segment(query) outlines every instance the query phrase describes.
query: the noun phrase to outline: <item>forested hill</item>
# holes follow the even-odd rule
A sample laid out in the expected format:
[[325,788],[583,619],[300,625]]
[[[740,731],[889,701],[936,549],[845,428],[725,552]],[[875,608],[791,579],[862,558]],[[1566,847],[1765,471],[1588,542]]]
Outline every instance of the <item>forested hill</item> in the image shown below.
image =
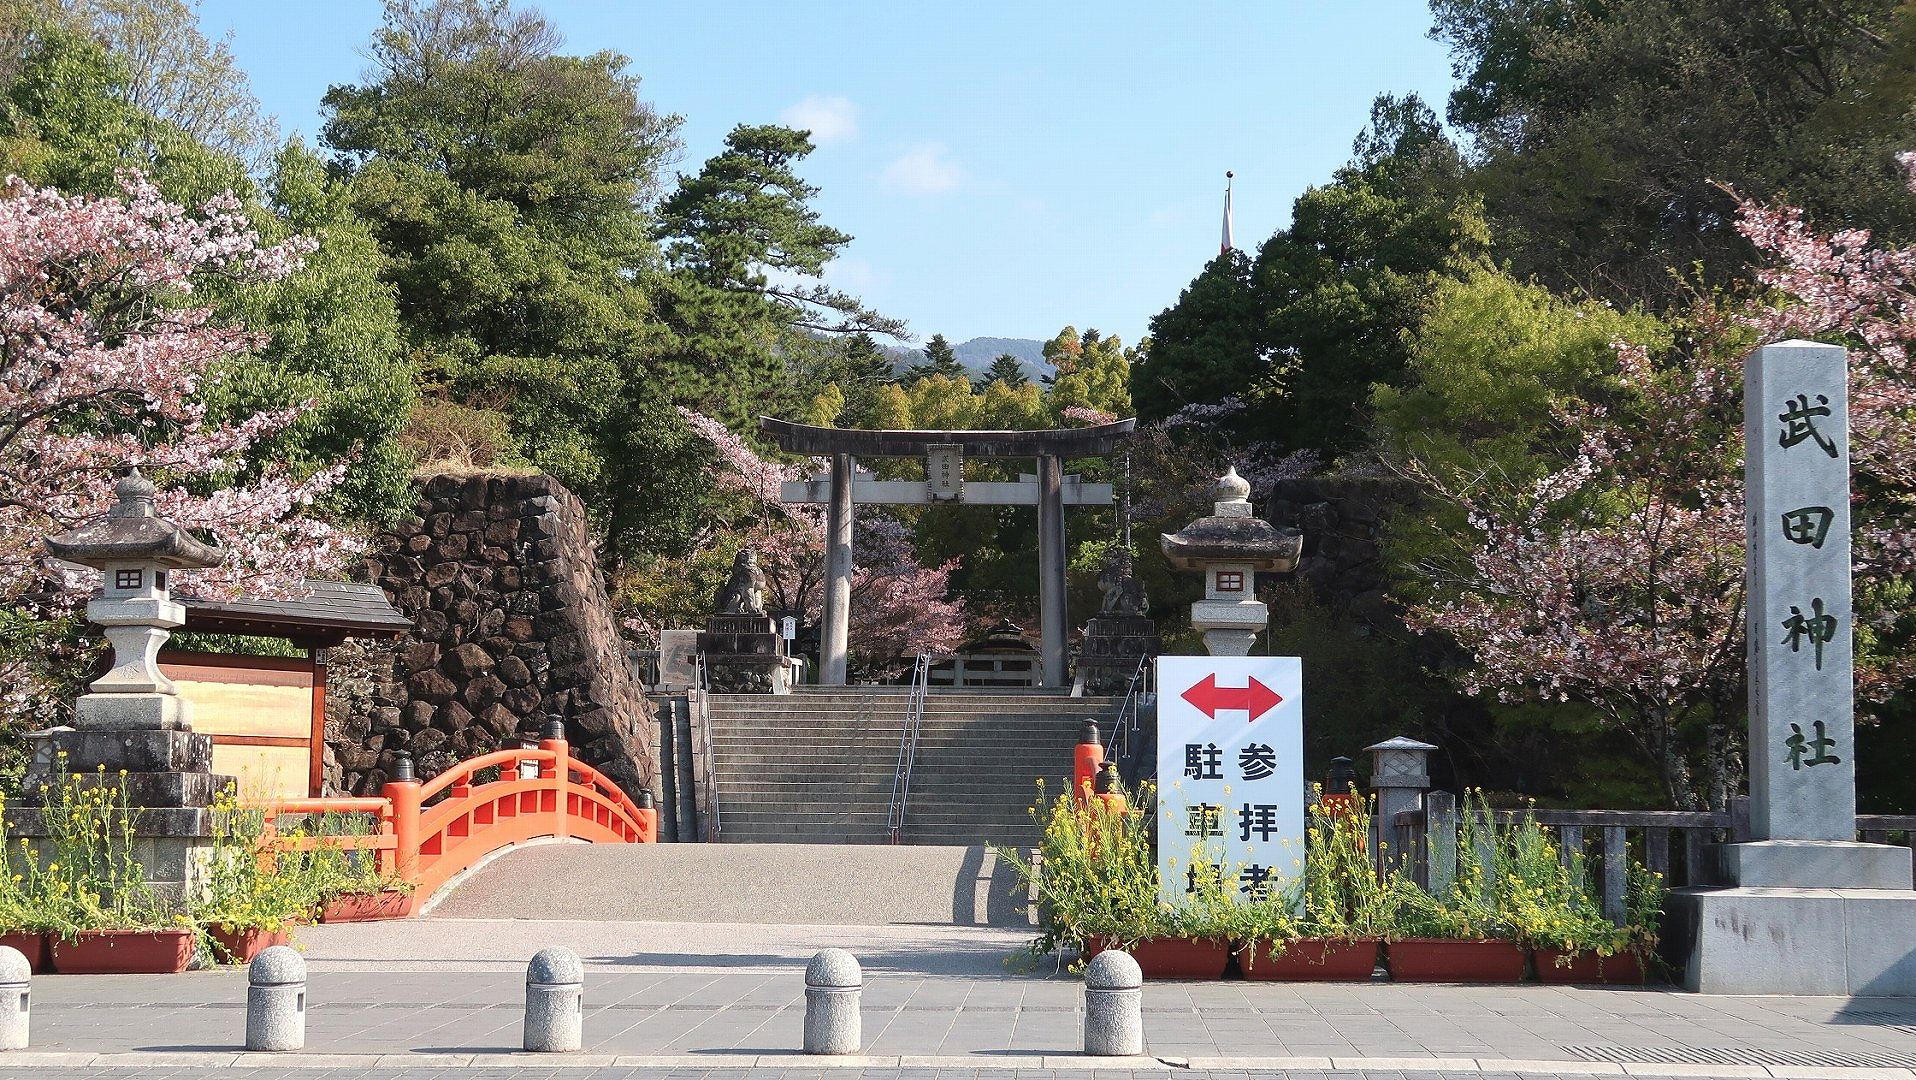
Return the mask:
[[[952,346],[957,359],[975,376],[982,375],[999,355],[1008,354],[1017,357],[1022,364],[1027,377],[1035,381],[1052,372],[1052,367],[1043,357],[1043,342],[1033,339],[994,337],[976,337]],[[893,347],[886,349],[901,370],[923,362],[927,356],[922,348]]]

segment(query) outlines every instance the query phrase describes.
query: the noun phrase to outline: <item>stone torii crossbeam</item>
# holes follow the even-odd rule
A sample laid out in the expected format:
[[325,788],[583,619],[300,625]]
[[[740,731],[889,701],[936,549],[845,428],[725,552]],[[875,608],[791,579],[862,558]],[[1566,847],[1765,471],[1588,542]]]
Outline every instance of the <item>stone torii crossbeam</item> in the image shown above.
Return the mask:
[[[1114,491],[1108,484],[1086,484],[1062,472],[1063,459],[1107,455],[1135,429],[1135,418],[1084,428],[1011,431],[861,430],[826,428],[761,416],[760,428],[788,453],[825,458],[830,462],[827,476],[784,484],[783,502],[827,504],[826,575],[819,681],[826,685],[845,685],[852,571],[853,504],[907,504],[1036,505],[1038,509],[1040,600],[1043,684],[1056,687],[1065,684],[1068,616],[1066,606],[1064,505],[1111,505]],[[965,458],[1034,458],[1038,472],[1015,482],[965,483],[962,473]],[[855,471],[855,458],[923,458],[927,475],[924,481],[881,481]]]

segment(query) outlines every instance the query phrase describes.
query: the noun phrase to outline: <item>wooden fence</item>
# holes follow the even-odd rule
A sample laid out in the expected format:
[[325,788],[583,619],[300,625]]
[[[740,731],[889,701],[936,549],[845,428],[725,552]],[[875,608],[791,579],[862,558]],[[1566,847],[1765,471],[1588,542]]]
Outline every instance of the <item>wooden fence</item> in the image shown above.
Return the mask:
[[[1527,816],[1554,833],[1566,864],[1578,853],[1599,890],[1606,915],[1619,922],[1624,916],[1628,866],[1634,860],[1663,875],[1669,887],[1723,885],[1714,852],[1715,845],[1750,840],[1748,798],[1738,797],[1726,811],[1494,810],[1489,813],[1496,825],[1510,825]],[[1425,808],[1398,813],[1390,846],[1419,883],[1435,890],[1447,889],[1457,873],[1457,854],[1465,823],[1454,794],[1432,791],[1424,796]],[[1916,815],[1857,815],[1857,832],[1861,841],[1909,846],[1916,829]]]

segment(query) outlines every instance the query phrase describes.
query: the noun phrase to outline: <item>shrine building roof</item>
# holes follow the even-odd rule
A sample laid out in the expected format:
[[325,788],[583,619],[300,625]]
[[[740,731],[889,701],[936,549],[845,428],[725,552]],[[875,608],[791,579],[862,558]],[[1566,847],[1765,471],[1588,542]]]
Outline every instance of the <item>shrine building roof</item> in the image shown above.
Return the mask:
[[386,638],[403,635],[412,628],[412,620],[393,606],[380,586],[307,578],[304,596],[288,599],[243,598],[226,602],[181,596],[174,597],[186,608],[186,631],[282,637],[313,647],[331,647],[350,637]]

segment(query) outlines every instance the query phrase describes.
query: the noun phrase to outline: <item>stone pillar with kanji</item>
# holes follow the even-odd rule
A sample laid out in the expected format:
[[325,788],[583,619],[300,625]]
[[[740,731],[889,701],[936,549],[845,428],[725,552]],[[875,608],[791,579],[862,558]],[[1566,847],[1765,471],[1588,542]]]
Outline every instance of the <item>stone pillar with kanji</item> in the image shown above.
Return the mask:
[[1748,360],[1745,373],[1745,423],[1750,816],[1751,840],[1719,849],[1720,869],[1730,888],[1682,891],[1671,899],[1679,933],[1691,944],[1685,979],[1692,988],[1717,993],[1916,994],[1916,904],[1909,848],[1857,842],[1847,372],[1845,349],[1803,340],[1760,347]]

